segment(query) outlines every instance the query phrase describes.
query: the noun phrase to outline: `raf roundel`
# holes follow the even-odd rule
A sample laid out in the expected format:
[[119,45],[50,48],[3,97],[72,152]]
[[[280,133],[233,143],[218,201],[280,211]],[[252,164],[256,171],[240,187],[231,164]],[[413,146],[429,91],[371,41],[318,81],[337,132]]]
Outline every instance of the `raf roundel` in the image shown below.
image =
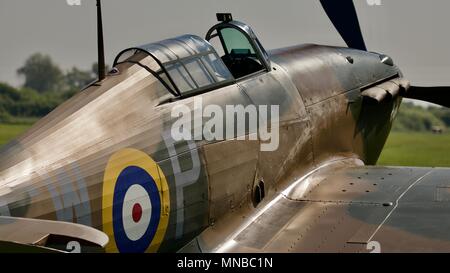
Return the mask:
[[162,171],[157,164],[146,154],[140,151],[132,149],[124,149],[114,154],[109,161],[105,171],[103,187],[103,229],[110,238],[106,251],[127,253],[156,252],[163,240],[168,223],[170,205],[168,184]]

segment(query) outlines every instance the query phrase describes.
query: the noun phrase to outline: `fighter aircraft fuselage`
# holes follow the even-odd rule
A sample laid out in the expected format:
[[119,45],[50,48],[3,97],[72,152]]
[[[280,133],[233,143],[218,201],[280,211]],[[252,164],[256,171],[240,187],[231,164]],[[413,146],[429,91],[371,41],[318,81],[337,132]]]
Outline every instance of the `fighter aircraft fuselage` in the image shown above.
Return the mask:
[[[59,107],[32,127],[28,132],[2,148],[0,155],[0,215],[64,221],[83,224],[104,231],[110,239],[106,252],[170,252],[178,250],[204,231],[226,226],[251,216],[291,184],[292,178],[300,177],[328,162],[349,159],[368,165],[375,164],[381,152],[402,98],[383,89],[389,97],[379,101],[362,96],[364,91],[402,78],[400,70],[383,55],[345,48],[313,45],[301,45],[267,52],[270,68],[230,82],[222,86],[187,96],[173,97],[164,85],[146,68],[158,66],[152,57],[137,53],[132,61],[116,64],[116,70],[99,83],[93,84]],[[274,116],[268,113],[266,122],[240,131],[227,132],[223,139],[207,139],[196,135],[195,131],[204,133],[204,125],[213,117],[203,112],[210,104],[226,113],[226,107],[231,105],[254,106],[261,115],[261,106],[279,106],[279,113],[276,123],[271,122]],[[190,110],[193,139],[175,140],[171,134],[174,123],[180,120],[180,116],[172,116],[177,106]],[[279,132],[277,149],[266,151],[260,147],[271,141],[257,137],[260,127],[268,125]],[[230,121],[223,115],[223,128]]]

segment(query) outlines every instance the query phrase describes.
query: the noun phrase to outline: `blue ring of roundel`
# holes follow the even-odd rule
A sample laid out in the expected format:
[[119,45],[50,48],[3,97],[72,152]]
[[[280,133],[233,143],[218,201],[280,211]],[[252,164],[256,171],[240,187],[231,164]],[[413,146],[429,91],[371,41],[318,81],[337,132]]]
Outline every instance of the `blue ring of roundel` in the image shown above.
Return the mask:
[[[122,253],[138,253],[145,252],[154,238],[160,221],[161,203],[160,197],[156,183],[152,176],[143,169],[135,166],[129,166],[122,171],[118,177],[114,190],[113,205],[113,220],[114,235],[118,250]],[[123,204],[125,196],[129,188],[136,184],[142,186],[148,194],[151,202],[152,208],[151,217],[149,225],[143,236],[139,239],[135,241],[129,239],[125,230],[122,216],[123,210]]]

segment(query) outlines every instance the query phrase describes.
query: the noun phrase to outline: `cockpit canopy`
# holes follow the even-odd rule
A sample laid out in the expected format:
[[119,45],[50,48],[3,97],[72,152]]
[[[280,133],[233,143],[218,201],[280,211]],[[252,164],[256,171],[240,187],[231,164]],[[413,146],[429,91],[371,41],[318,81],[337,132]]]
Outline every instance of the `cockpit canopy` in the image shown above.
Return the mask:
[[[130,48],[119,53],[114,62],[114,66],[123,63],[135,63],[143,67],[156,77],[174,96],[179,97],[190,94],[222,87],[251,74],[271,70],[268,56],[249,26],[237,21],[226,21],[213,26],[206,35],[206,40],[194,35],[185,35],[137,47]],[[142,55],[151,57],[159,67],[153,69],[139,61],[136,57]],[[214,42],[215,38],[219,39],[221,43],[216,43],[214,48],[209,41]],[[216,50],[221,52],[220,57]]]
[[125,50],[115,60],[114,65],[129,61],[131,57],[138,53],[144,53],[151,56],[157,62],[160,67],[159,71],[154,71],[165,84],[170,87],[171,91],[178,95],[194,90],[220,84],[229,81],[233,81],[233,77],[212,46],[202,38],[194,35],[184,35],[178,37]]

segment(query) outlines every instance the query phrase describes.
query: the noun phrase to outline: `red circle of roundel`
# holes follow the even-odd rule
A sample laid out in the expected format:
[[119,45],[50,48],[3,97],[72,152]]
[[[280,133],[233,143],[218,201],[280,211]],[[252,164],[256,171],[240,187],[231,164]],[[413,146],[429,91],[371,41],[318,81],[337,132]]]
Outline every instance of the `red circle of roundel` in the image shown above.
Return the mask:
[[132,211],[132,216],[133,220],[135,223],[139,222],[140,218],[141,220],[142,214],[142,207],[139,203],[135,203],[137,204],[134,204]]

